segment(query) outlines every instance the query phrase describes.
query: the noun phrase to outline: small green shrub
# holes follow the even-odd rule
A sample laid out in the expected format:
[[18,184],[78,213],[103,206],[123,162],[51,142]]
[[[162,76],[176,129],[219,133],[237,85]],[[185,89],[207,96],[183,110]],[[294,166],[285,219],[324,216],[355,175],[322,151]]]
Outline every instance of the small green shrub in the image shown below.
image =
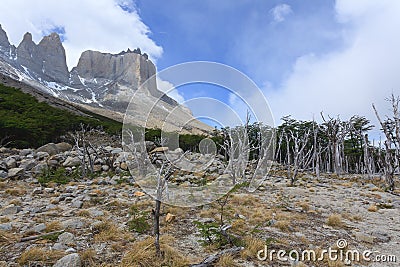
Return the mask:
[[217,222],[211,222],[205,223],[197,221],[194,221],[194,223],[197,227],[199,231],[199,236],[202,238],[198,241],[204,246],[211,245],[217,245],[218,249],[228,245],[238,246],[242,246],[243,242],[241,238],[228,234],[223,236],[220,226]]
[[147,232],[150,230],[151,226],[149,222],[148,223],[149,216],[149,212],[140,210],[136,206],[132,206],[129,213],[132,217],[130,221],[129,220],[127,224],[130,231],[134,231],[142,234]]
[[62,167],[55,169],[46,169],[39,175],[38,180],[39,183],[45,185],[50,182],[53,182],[59,184],[66,184],[79,175],[77,170],[72,173],[68,173],[66,169]]

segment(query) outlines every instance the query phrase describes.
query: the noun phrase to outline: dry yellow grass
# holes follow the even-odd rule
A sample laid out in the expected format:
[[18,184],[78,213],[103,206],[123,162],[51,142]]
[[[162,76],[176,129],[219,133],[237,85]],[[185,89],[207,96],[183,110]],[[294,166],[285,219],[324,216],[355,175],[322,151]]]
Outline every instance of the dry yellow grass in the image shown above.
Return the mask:
[[308,211],[310,210],[310,206],[309,203],[308,203],[304,201],[300,202],[298,202],[297,205],[302,208],[303,211]]
[[143,240],[134,242],[132,246],[129,251],[124,256],[121,263],[121,267],[144,267],[142,266],[151,267],[167,266],[174,267],[181,267],[189,265],[189,260],[178,251],[173,248],[172,245],[174,241],[173,237],[167,235],[163,235],[160,239],[160,244],[163,255],[163,257],[157,257],[154,244],[154,238],[150,237]]
[[7,217],[1,217],[0,219],[0,223],[6,223],[10,221],[11,219]]
[[255,197],[255,196],[248,194],[233,194],[231,199],[230,200],[230,204],[233,206],[244,205],[248,206],[257,207],[261,205],[260,200]]
[[46,227],[45,231],[48,232],[57,231],[62,229],[63,228],[60,222],[58,221],[51,221],[53,222],[46,223]]
[[26,190],[21,188],[10,188],[5,190],[5,193],[13,196],[22,196],[26,194]]
[[248,215],[249,219],[248,221],[250,225],[259,225],[267,222],[271,220],[273,216],[272,215],[273,212],[274,211],[263,208],[255,208],[253,209],[249,208],[248,211]]
[[101,223],[100,223],[94,227],[94,231],[98,233],[94,236],[95,241],[97,242],[116,241],[125,240],[129,239],[128,233],[127,233],[122,230],[118,228],[113,224],[109,222],[103,222]]
[[374,212],[378,211],[378,207],[375,205],[370,205],[372,206],[368,207],[368,211],[370,212]]
[[9,205],[13,204],[17,206],[20,206],[22,203],[20,199],[14,199],[10,201],[9,204]]
[[245,245],[245,249],[241,251],[241,257],[248,260],[255,259],[257,256],[257,252],[262,249],[264,249],[265,241],[257,238],[249,237],[245,237],[244,240]]
[[345,264],[343,262],[339,261],[334,261],[328,260],[328,267],[345,267]]
[[7,182],[0,182],[0,189],[5,189],[7,186]]
[[328,218],[327,217],[326,224],[332,227],[340,227],[344,226],[344,223],[342,221],[342,216],[339,214],[331,214]]
[[80,255],[81,261],[83,266],[95,266],[96,255],[96,251],[93,249],[88,249],[86,250],[81,252]]
[[288,232],[290,229],[290,222],[285,220],[279,220],[281,221],[277,221],[274,225],[275,227],[279,229],[283,232]]
[[217,267],[234,267],[238,266],[234,260],[234,257],[231,255],[224,255],[222,256],[221,256],[215,265]]
[[250,230],[250,224],[249,226],[246,222],[246,220],[241,219],[237,219],[233,221],[231,225],[232,225],[231,232],[238,235],[242,236]]
[[55,263],[58,259],[65,255],[65,253],[63,252],[54,250],[52,251],[44,249],[44,248],[35,247],[30,249],[23,252],[18,260],[18,263],[23,266],[27,265],[30,266],[34,266],[31,264],[37,263],[41,263],[46,265],[50,265]]
[[18,239],[19,241],[19,236],[2,230],[0,230],[0,246],[12,243],[15,243]]
[[90,212],[88,210],[84,209],[81,209],[83,210],[79,210],[77,213],[77,216],[84,217],[90,217]]
[[342,217],[353,222],[358,222],[363,220],[363,218],[359,215],[353,215],[347,212],[345,212],[341,214]]

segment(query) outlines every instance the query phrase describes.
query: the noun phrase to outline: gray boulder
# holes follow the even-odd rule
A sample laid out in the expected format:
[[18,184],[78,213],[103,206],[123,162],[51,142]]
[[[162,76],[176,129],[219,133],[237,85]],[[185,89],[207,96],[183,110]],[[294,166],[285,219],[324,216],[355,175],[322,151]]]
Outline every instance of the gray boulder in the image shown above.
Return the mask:
[[42,146],[37,149],[36,152],[46,152],[51,156],[59,153],[59,151],[57,145],[53,143],[49,143],[47,144]]
[[17,166],[17,162],[15,158],[13,157],[10,157],[6,158],[6,159],[5,163],[8,169],[12,168],[16,168]]
[[34,152],[33,151],[32,149],[22,149],[19,153],[19,155],[24,157]]
[[76,243],[75,237],[72,233],[66,232],[65,232],[58,236],[58,243],[59,243],[66,246],[75,245]]
[[79,254],[75,253],[73,253],[66,256],[65,256],[56,262],[56,264],[52,267],[81,267],[81,260]]
[[29,171],[34,167],[36,166],[36,161],[34,160],[24,160],[26,159],[22,160],[19,166],[19,167],[24,169],[25,171]]
[[3,179],[8,177],[8,175],[7,171],[1,170],[0,168],[0,178],[2,178]]
[[38,163],[37,165],[32,168],[32,170],[35,174],[39,174],[45,171],[48,167],[49,166],[45,163]]
[[64,167],[68,167],[79,166],[81,164],[81,160],[77,157],[68,157],[63,164]]
[[56,146],[58,148],[59,154],[60,152],[64,152],[68,151],[72,149],[72,145],[69,145],[71,144],[64,142],[60,142],[62,143],[57,143]]
[[23,209],[19,206],[11,205],[7,207],[2,210],[1,214],[2,216],[7,215],[11,215],[16,214],[22,210]]
[[25,174],[25,170],[22,168],[11,168],[8,172],[8,178],[15,179],[22,178],[24,175]]

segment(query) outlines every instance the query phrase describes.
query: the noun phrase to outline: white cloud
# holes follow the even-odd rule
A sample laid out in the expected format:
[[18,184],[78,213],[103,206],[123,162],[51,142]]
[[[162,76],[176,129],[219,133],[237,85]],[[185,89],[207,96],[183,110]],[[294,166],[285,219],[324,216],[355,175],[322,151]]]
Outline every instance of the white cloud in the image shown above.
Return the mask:
[[343,37],[348,45],[342,51],[318,55],[310,54],[299,57],[290,74],[280,87],[274,90],[266,89],[266,94],[275,116],[278,120],[284,115],[292,114],[297,119],[312,119],[312,116],[319,117],[320,111],[333,116],[340,115],[344,120],[355,114],[363,115],[377,124],[371,105],[375,103],[382,113],[387,112],[388,106],[385,100],[391,93],[400,94],[400,77],[399,73],[400,65],[400,36],[397,31],[400,27],[400,1],[392,1],[388,0],[378,1],[357,1],[337,0],[336,9],[338,19],[346,24],[347,31]]
[[292,9],[291,9],[290,5],[286,4],[280,4],[271,9],[271,12],[273,16],[275,22],[282,22],[286,19],[284,18],[291,13],[292,13]]
[[157,86],[159,90],[165,93],[170,97],[177,101],[178,103],[182,104],[186,101],[185,100],[182,94],[180,94],[173,84],[168,81],[163,80],[158,77],[157,76],[156,82],[157,80]]
[[64,1],[42,0],[29,1],[19,0],[2,0],[2,14],[0,22],[8,34],[11,43],[18,45],[21,40],[24,33],[28,31],[32,33],[34,41],[37,42],[41,40],[42,36],[57,27],[65,29],[64,40],[64,44],[67,54],[67,63],[70,69],[77,64],[80,54],[85,50],[91,49],[106,52],[117,53],[128,48],[133,48],[140,47],[142,51],[148,53],[150,58],[154,60],[162,55],[162,48],[156,44],[149,36],[151,31],[141,20],[135,9],[134,2],[126,0],[88,0],[84,1],[74,0]]

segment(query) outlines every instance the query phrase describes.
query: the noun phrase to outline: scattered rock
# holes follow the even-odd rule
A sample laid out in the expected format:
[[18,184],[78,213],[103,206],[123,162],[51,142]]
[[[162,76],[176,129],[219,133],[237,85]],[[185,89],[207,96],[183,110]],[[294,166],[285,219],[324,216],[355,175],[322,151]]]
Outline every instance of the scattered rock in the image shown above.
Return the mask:
[[49,157],[49,153],[41,151],[36,153],[36,158],[39,160],[47,159]]
[[83,204],[84,203],[80,200],[73,200],[71,204],[72,207],[77,208],[81,208]]
[[22,210],[23,209],[19,206],[16,206],[12,204],[13,205],[8,206],[2,210],[1,215],[11,215],[16,214]]
[[75,218],[71,219],[69,219],[62,222],[62,224],[63,228],[67,229],[69,228],[74,229],[78,229],[83,227],[84,226],[84,222],[79,219]]
[[71,144],[64,142],[60,142],[62,143],[57,143],[56,146],[59,152],[57,153],[64,152],[68,151],[72,149],[72,145],[69,145]]
[[70,167],[77,166],[81,165],[82,161],[77,157],[68,157],[63,164],[64,167]]
[[375,242],[375,237],[370,235],[358,232],[355,232],[354,235],[356,240],[362,242],[364,242],[372,244]]
[[37,161],[30,159],[32,160],[28,160],[24,159],[24,161],[23,159],[19,165],[19,167],[24,169],[25,171],[29,171],[34,167],[35,167],[37,163],[35,162]]
[[138,191],[136,191],[133,195],[137,197],[145,196],[146,194],[142,192]]
[[120,164],[120,168],[124,170],[128,170],[128,165],[124,162]]
[[8,169],[15,168],[17,167],[17,162],[15,158],[11,157],[10,157],[6,159],[5,163]]
[[46,225],[43,223],[39,223],[41,224],[36,225],[33,227],[33,231],[39,233],[45,230],[46,229]]
[[37,187],[33,189],[32,194],[33,195],[42,194],[43,192],[42,187]]
[[32,149],[22,149],[21,151],[20,149],[19,155],[24,157],[34,152],[33,151]]
[[107,171],[108,171],[110,167],[107,165],[103,165],[102,164],[101,169],[106,172]]
[[24,176],[25,172],[26,171],[22,168],[11,168],[10,170],[9,168],[8,174],[8,178],[16,179],[18,178],[22,178]]
[[12,230],[12,224],[10,223],[2,223],[4,224],[0,224],[0,230],[4,231],[8,231]]
[[177,216],[170,213],[167,213],[165,220],[167,223],[170,223],[174,221],[176,217]]
[[71,233],[67,232],[64,232],[58,236],[58,243],[59,243],[66,246],[71,246],[76,244],[75,236]]
[[59,153],[59,151],[57,145],[53,143],[49,143],[47,144],[42,146],[37,149],[36,152],[45,152],[49,154],[50,156]]
[[56,264],[52,267],[81,267],[81,260],[79,254],[75,253],[73,253],[66,256],[65,256],[56,262]]
[[34,174],[39,174],[44,172],[48,167],[49,166],[45,163],[38,163],[37,165],[32,168],[32,172],[36,173]]
[[1,170],[0,171],[0,178],[4,178],[3,179],[8,177],[8,175],[7,171]]

